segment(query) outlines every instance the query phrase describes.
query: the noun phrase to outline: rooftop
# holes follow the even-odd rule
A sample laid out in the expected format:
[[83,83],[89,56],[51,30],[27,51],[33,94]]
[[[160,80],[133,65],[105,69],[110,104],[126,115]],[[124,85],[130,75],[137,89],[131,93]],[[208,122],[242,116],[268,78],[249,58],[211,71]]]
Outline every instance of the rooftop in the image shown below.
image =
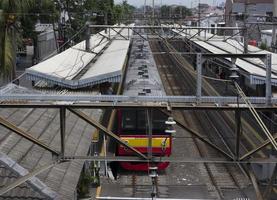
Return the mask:
[[[13,199],[72,199],[76,194],[76,188],[84,162],[85,161],[76,160],[55,165],[24,184],[19,186],[0,197],[0,200]],[[1,126],[0,127],[0,189],[8,183],[11,183],[18,178],[30,172],[52,163],[53,159],[51,153],[10,131]],[[53,109],[29,109],[0,109],[0,116],[5,119],[31,134],[34,137],[48,145],[57,151],[60,151],[60,143],[59,110]],[[66,155],[87,155],[91,142],[91,134],[95,129],[70,112],[67,112],[65,144]],[[9,93],[28,93],[28,89],[9,84],[8,86],[0,90],[0,94]],[[101,114],[101,110],[82,110],[98,121]]]
[[[224,40],[224,36],[220,36],[201,32],[200,36],[196,36],[191,39],[191,41],[203,48],[208,52],[216,54],[242,54],[244,49],[243,44],[234,39],[230,39]],[[265,66],[262,60],[257,58],[245,59],[239,58],[236,60],[236,64],[244,74],[246,73],[249,79],[251,84],[264,84],[265,82],[266,71]],[[272,78],[271,80],[273,85],[277,85],[277,54],[268,51],[262,50],[259,48],[248,44],[249,54],[272,54]],[[197,30],[190,30],[186,33],[180,33],[181,35],[190,37],[197,34]],[[225,58],[225,60],[230,61],[230,58]],[[173,30],[177,33],[179,31]],[[208,38],[212,38],[210,39],[207,41]]]
[[[117,28],[109,33],[102,31],[98,34],[91,36],[90,41],[91,52],[86,52],[85,41],[79,43],[63,52],[36,65],[26,70],[27,77],[31,80],[38,81],[43,80],[51,84],[54,84],[73,89],[85,87],[108,81],[111,82],[119,82],[122,74],[122,68],[126,59],[130,43],[130,40],[123,39],[121,35],[126,36],[133,34],[126,29],[121,29]],[[108,39],[109,35],[112,40]],[[117,32],[120,32],[120,36]]]

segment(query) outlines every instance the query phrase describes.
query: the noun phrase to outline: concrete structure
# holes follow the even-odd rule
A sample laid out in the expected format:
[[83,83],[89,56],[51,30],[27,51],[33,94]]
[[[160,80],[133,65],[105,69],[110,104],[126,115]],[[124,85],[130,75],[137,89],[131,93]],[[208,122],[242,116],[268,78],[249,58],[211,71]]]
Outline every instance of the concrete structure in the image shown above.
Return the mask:
[[266,45],[268,48],[271,47],[272,41],[272,30],[262,30],[261,33],[261,39],[262,43],[266,44]]
[[35,30],[38,34],[39,33],[37,37],[37,48],[35,53],[36,55],[37,61],[35,62],[38,62],[44,59],[48,56],[54,53],[57,49],[56,37],[55,34],[56,34],[53,29],[53,25],[51,24],[39,24],[41,23],[37,24],[36,23]]

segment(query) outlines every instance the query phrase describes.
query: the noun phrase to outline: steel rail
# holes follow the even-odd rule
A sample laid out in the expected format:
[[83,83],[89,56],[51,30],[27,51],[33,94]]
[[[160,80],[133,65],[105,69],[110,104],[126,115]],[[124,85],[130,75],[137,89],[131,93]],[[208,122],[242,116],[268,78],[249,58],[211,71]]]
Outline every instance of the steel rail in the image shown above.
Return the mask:
[[17,127],[17,126],[10,122],[6,120],[0,116],[0,125],[1,125],[13,132],[21,136],[37,145],[45,149],[53,154],[57,156],[61,154],[57,151],[51,148],[47,145],[32,136],[32,135],[25,131]]

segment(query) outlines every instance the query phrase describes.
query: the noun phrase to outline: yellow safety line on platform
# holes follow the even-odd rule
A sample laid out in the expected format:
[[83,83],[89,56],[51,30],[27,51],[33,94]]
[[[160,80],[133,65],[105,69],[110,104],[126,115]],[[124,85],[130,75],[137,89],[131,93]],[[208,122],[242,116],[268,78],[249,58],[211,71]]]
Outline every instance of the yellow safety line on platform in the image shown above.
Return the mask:
[[99,197],[100,197],[102,187],[100,186],[98,186],[96,190],[96,198]]

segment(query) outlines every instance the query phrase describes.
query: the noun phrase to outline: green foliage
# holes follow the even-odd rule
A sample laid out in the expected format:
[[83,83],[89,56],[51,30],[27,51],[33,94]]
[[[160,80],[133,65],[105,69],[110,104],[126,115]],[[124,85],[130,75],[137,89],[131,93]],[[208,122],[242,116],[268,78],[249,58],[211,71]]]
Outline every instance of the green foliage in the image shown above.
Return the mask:
[[16,43],[18,35],[17,36],[16,30],[18,30],[18,20],[22,17],[22,13],[27,12],[30,6],[34,5],[34,0],[0,0],[0,10],[1,8],[0,17],[0,27],[2,31],[0,33],[0,72],[2,76],[7,77],[13,79],[15,68]]
[[5,76],[10,77],[13,68],[14,58],[13,54],[14,50],[13,45],[12,46],[11,30],[6,28],[1,35],[1,56],[1,64],[0,62],[1,71],[0,69],[1,75]]
[[174,18],[181,17],[183,18],[187,16],[191,16],[192,15],[191,10],[184,6],[176,6],[172,7],[174,6],[163,5],[161,8],[161,16],[164,18]]
[[267,44],[263,42],[262,42],[260,46],[261,49],[263,50],[267,50]]
[[125,19],[126,19],[130,18],[133,13],[135,9],[135,7],[129,4],[128,4],[126,0],[124,0],[122,4],[118,4],[114,6],[113,12],[114,16],[114,20],[116,23],[120,23]]

